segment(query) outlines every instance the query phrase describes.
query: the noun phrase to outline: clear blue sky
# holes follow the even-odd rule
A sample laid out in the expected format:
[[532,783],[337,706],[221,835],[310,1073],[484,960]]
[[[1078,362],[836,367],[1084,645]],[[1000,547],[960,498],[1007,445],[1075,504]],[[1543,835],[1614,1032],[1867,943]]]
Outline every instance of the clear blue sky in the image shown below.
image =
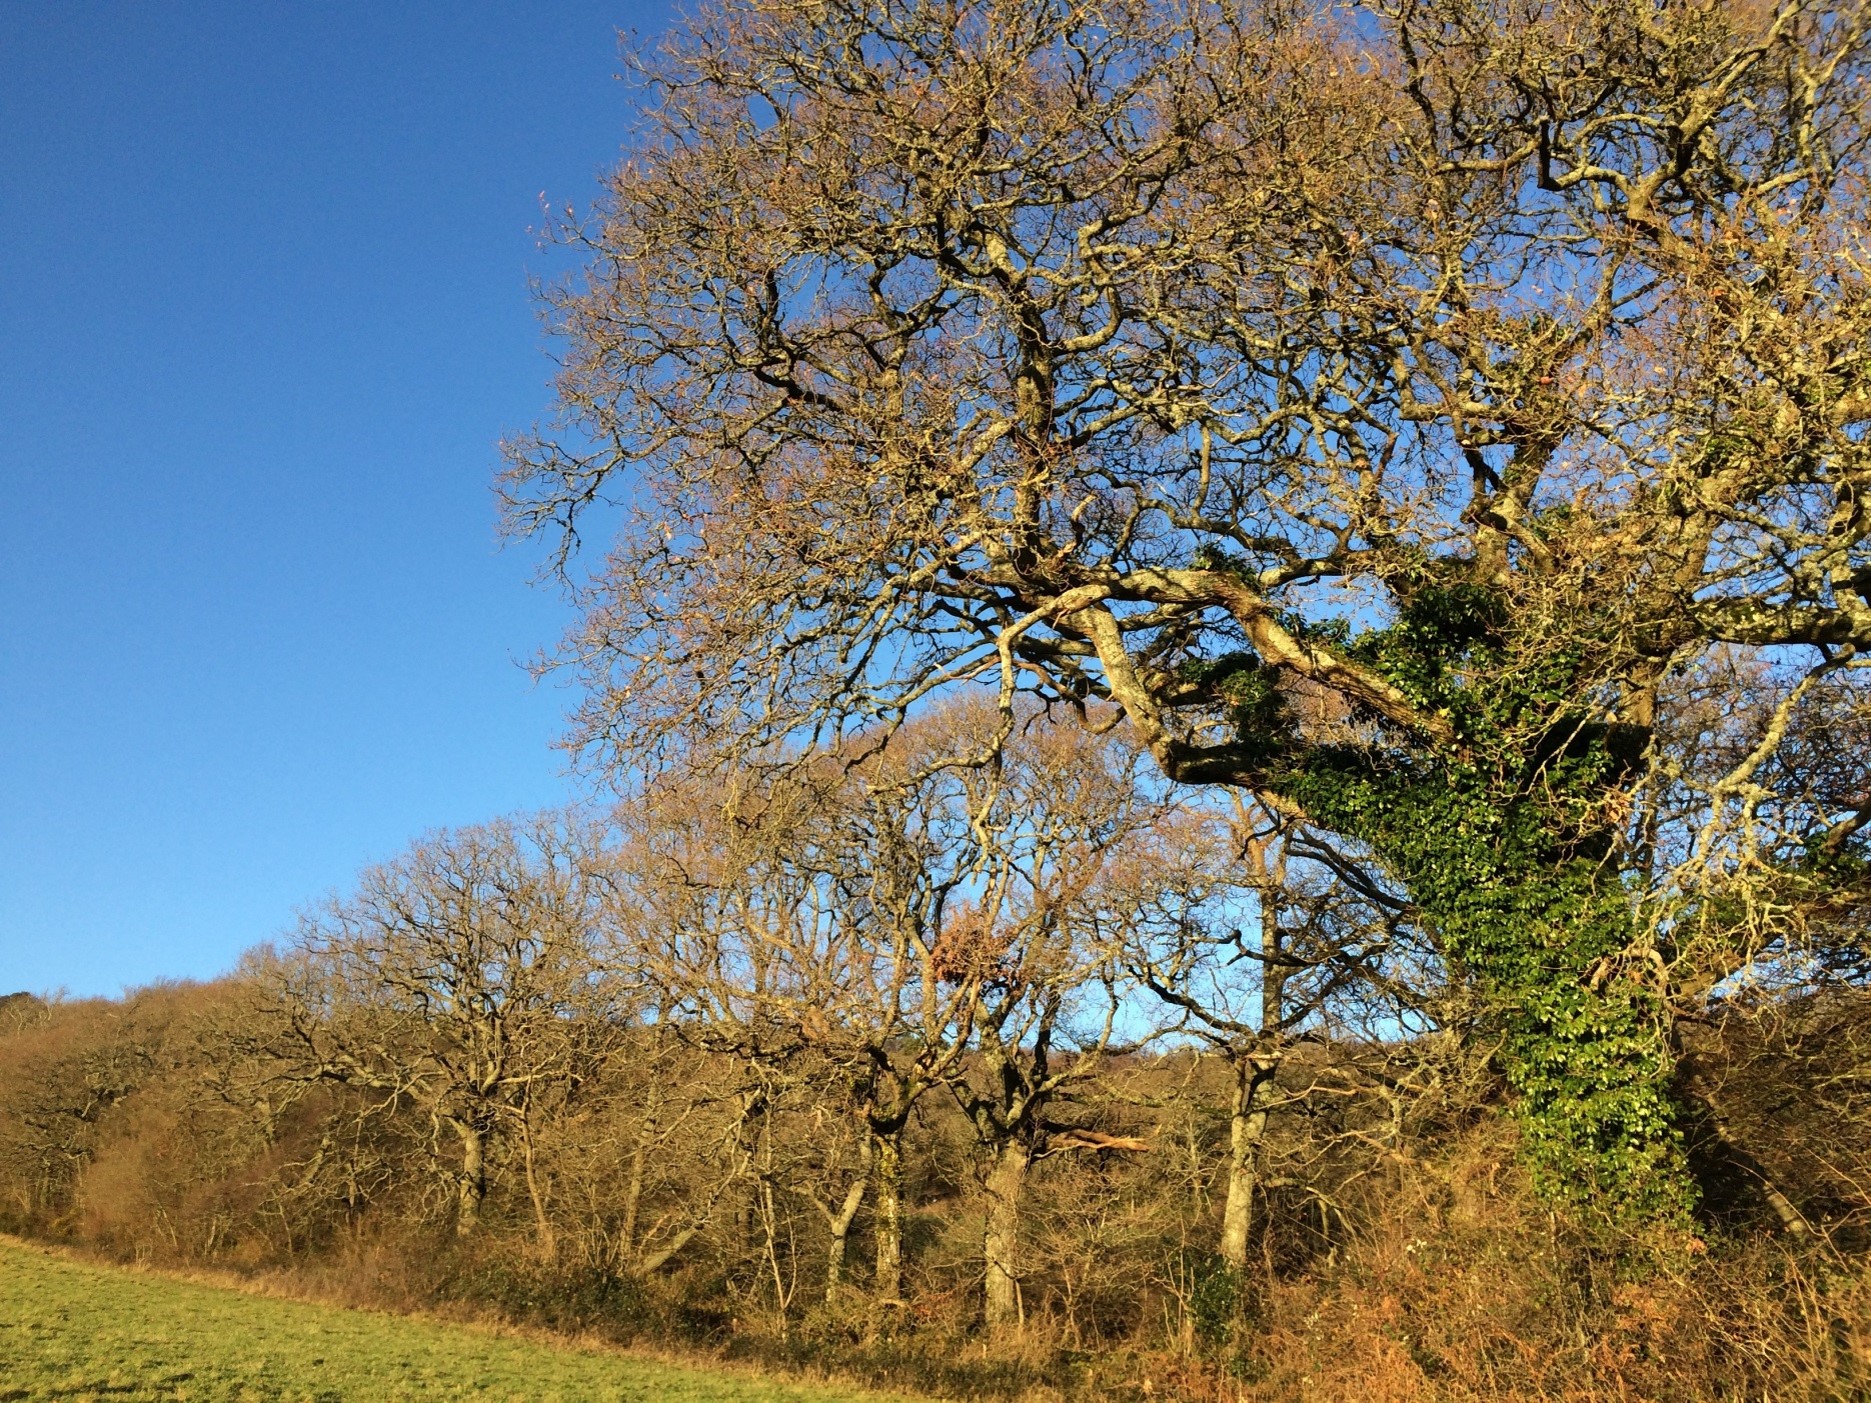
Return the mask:
[[628,131],[631,95],[617,74],[616,29],[660,30],[662,7],[632,0],[120,2],[9,0],[0,6],[0,907],[0,988],[106,993],[161,977],[208,977],[289,924],[295,910],[425,829],[548,804],[570,792],[553,740],[569,697],[531,682],[517,661],[557,636],[563,606],[528,581],[531,558],[497,546],[490,486],[498,439],[545,409],[550,369],[526,284],[557,266],[534,242],[540,196],[586,204]]

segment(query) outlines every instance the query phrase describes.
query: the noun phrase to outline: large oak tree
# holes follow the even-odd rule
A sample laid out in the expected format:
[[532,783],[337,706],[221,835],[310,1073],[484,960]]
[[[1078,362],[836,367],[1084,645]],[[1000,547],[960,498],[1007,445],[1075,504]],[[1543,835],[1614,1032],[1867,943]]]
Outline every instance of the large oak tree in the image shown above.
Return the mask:
[[614,531],[566,653],[589,683],[581,738],[629,766],[696,734],[753,747],[890,723],[953,688],[994,688],[1010,728],[1022,690],[1062,710],[1108,698],[1173,780],[1239,786],[1374,861],[1491,1003],[1536,1168],[1549,1186],[1665,1213],[1688,1201],[1670,1082],[1672,1012],[1794,941],[1856,942],[1858,837],[1870,814],[1861,765],[1822,775],[1781,758],[1788,739],[1862,721],[1856,654],[1871,642],[1864,7],[1853,0],[1393,0],[1346,6],[1283,0],[737,0],[703,12],[642,61],[647,111],[598,208],[564,232],[586,250],[586,274],[548,297],[564,352],[557,419],[514,448],[506,488],[515,529],[552,535],[568,570],[582,529]]

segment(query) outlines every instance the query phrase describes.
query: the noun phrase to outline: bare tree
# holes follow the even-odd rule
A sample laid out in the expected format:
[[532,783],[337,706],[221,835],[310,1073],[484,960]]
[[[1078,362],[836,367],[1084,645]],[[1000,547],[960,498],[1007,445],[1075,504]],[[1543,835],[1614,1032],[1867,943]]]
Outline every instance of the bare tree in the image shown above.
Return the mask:
[[1236,1272],[1248,1265],[1255,1199],[1264,1173],[1264,1138],[1272,1111],[1303,1105],[1317,1086],[1278,1087],[1282,1069],[1300,1039],[1345,1038],[1344,1009],[1379,1004],[1384,1040],[1394,1042],[1416,1031],[1400,1012],[1423,1003],[1429,990],[1420,970],[1401,971],[1398,960],[1422,946],[1406,937],[1414,915],[1409,905],[1355,858],[1279,813],[1237,795],[1231,813],[1201,812],[1175,853],[1180,877],[1158,881],[1174,903],[1146,903],[1128,957],[1139,982],[1178,1015],[1177,1031],[1216,1053],[1229,1069],[1228,1145],[1219,1255]]
[[[985,1318],[991,1328],[1022,1321],[1020,1238],[1024,1187],[1036,1156],[1101,1143],[1107,1148],[1138,1149],[1134,1141],[1085,1134],[1055,1119],[1059,1105],[1096,1072],[1110,1050],[1123,1002],[1119,962],[1136,892],[1111,876],[1149,871],[1157,825],[1165,823],[1175,806],[1141,782],[1136,750],[1085,730],[1035,730],[1020,736],[998,765],[960,772],[961,794],[983,838],[972,889],[950,915],[937,952],[945,974],[970,990],[965,1022],[972,1035],[972,1051],[948,1085],[972,1127],[983,1158]],[[982,730],[993,717],[983,706]]]
[[396,860],[366,870],[352,895],[333,899],[304,918],[285,956],[276,965],[279,1029],[276,1050],[283,1076],[333,1081],[369,1091],[387,1103],[419,1106],[456,1144],[454,1215],[458,1234],[474,1232],[488,1188],[491,1143],[502,1136],[518,1139],[541,1248],[551,1250],[553,1235],[533,1157],[534,1131],[541,1106],[568,1093],[630,1016],[596,962],[596,909],[578,829],[551,818],[525,826],[503,822],[430,836]]

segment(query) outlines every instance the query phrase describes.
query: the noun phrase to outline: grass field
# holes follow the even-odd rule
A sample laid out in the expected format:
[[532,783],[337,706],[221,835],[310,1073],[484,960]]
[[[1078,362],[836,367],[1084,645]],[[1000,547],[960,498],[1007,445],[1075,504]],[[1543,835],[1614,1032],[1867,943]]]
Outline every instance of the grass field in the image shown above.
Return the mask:
[[476,1329],[271,1298],[74,1261],[41,1249],[0,1240],[0,1403],[57,1399],[65,1403],[206,1403],[361,1403],[368,1400],[627,1400],[631,1403],[881,1403],[884,1396],[672,1367],[619,1354],[547,1346]]

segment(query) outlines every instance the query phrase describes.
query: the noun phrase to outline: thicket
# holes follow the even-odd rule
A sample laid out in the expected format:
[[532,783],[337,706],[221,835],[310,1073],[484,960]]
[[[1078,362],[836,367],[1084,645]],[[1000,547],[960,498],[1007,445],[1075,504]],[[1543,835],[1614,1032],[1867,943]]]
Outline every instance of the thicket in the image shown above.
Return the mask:
[[[1500,1085],[1452,1066],[1400,1107],[1392,1081],[1410,1055],[1313,1048],[1279,1075],[1247,1268],[1232,1272],[1219,1258],[1230,1078],[1211,1053],[1124,1059],[1074,1113],[1149,1149],[1056,1151],[1037,1162],[1023,1214],[1020,1328],[993,1338],[979,1329],[984,1199],[969,1126],[939,1099],[912,1122],[905,1156],[905,1285],[901,1305],[874,1299],[869,1205],[849,1228],[853,1262],[828,1300],[826,1204],[845,1190],[835,1076],[799,1077],[749,1125],[739,1119],[748,1073],[725,1058],[698,1058],[677,1082],[667,1055],[649,1044],[623,1049],[576,1136],[555,1141],[549,1214],[559,1247],[543,1253],[518,1146],[495,1153],[479,1234],[458,1238],[451,1215],[455,1167],[409,1110],[376,1115],[334,1090],[298,1103],[269,1130],[218,1091],[230,1074],[225,1028],[253,1016],[255,989],[236,980],[142,991],[119,1002],[53,1003],[4,1035],[4,1217],[7,1230],[89,1245],[127,1260],[293,1275],[303,1286],[352,1303],[482,1311],[571,1331],[874,1377],[953,1396],[1467,1399],[1852,1397],[1871,1385],[1871,1315],[1867,1007],[1846,995],[1707,1030],[1692,1052],[1720,1120],[1689,1138],[1710,1210],[1696,1248],[1603,1238],[1541,1206],[1516,1163],[1515,1133],[1496,1103]],[[658,1124],[637,1212],[664,1233],[711,1199],[717,1208],[684,1250],[648,1276],[621,1249],[637,1144]],[[755,1165],[722,1164],[739,1136],[766,1140]]]

